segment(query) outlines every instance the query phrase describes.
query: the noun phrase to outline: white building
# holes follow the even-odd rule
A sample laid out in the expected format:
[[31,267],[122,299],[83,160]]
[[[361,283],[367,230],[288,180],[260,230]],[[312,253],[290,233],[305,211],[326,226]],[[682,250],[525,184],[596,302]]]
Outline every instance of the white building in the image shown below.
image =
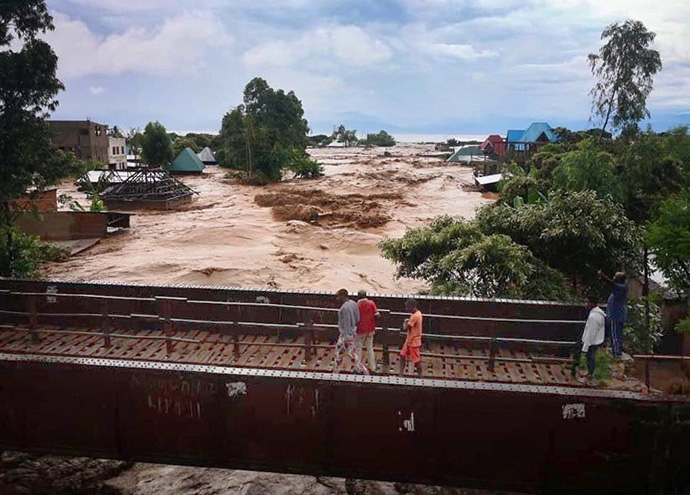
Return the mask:
[[110,169],[123,170],[127,168],[127,158],[125,146],[125,138],[108,137],[109,144],[108,149],[108,161]]

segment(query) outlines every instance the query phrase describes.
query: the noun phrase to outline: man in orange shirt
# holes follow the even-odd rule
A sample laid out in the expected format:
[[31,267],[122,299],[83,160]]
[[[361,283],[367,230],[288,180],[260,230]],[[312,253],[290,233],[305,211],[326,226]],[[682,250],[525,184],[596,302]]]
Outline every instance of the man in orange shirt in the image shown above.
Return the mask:
[[[375,302],[367,298],[366,291],[360,290],[358,293],[358,299],[357,303],[360,313],[360,320],[357,326],[357,332],[355,342],[356,353],[365,365],[368,363],[369,372],[376,373],[376,363],[373,342],[376,326],[376,319],[379,315],[378,308]],[[366,353],[363,359],[362,352],[364,346]]]
[[408,359],[413,362],[416,374],[421,376],[421,353],[423,326],[423,317],[421,311],[418,310],[416,302],[412,297],[406,301],[405,306],[406,310],[410,312],[411,316],[405,320],[403,328],[407,331],[407,337],[402,347],[400,354],[400,375],[404,374],[405,369]]

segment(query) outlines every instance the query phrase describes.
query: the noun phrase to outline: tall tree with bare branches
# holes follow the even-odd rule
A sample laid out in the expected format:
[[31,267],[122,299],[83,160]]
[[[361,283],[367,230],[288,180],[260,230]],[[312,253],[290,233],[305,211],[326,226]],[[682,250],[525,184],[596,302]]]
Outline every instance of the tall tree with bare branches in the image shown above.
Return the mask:
[[627,20],[621,24],[617,23],[611,24],[602,32],[601,39],[606,41],[597,54],[589,54],[588,58],[592,73],[597,81],[591,92],[592,98],[592,118],[602,118],[602,136],[610,122],[614,129],[621,129],[638,122],[650,115],[646,105],[646,101],[653,88],[653,76],[663,68],[659,52],[650,48],[657,34],[650,31],[639,21]]

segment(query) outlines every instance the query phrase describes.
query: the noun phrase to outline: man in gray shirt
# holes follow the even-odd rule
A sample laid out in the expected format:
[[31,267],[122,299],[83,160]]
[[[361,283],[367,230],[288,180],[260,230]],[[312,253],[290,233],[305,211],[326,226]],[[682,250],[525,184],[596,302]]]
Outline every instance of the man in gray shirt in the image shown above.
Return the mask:
[[369,375],[368,371],[361,361],[356,351],[355,344],[355,338],[358,324],[360,320],[359,310],[357,304],[348,297],[348,291],[345,289],[340,289],[336,294],[337,300],[341,305],[338,314],[338,322],[339,336],[335,348],[335,361],[333,373],[337,374],[340,370],[345,352],[349,355],[353,362],[354,369],[354,373]]

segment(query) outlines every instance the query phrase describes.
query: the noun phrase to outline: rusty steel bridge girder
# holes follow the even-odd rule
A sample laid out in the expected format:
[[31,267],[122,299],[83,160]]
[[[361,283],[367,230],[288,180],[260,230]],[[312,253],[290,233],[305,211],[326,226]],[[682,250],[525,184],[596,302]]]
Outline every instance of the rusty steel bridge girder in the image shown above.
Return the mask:
[[653,493],[661,486],[680,482],[679,473],[687,475],[690,408],[686,403],[667,400],[659,401],[640,394],[538,387],[392,378],[139,362],[3,355],[0,360],[0,448],[153,462],[506,489],[512,490],[607,493]]
[[[574,493],[656,493],[663,488],[685,487],[690,471],[690,405],[685,399],[620,391],[460,380],[361,376],[173,362],[32,354],[29,346],[11,354],[0,349],[0,448],[130,460],[517,490]],[[151,330],[154,339],[166,339],[170,347],[189,329],[203,328],[234,337],[249,332],[271,334],[320,332],[324,339],[333,338],[336,304],[332,294],[232,288],[158,286],[3,280],[0,286],[0,323],[21,334],[25,325],[38,342],[44,322],[68,333],[67,327],[101,330],[104,348],[123,330]],[[419,297],[419,304],[427,316],[425,330],[429,339],[471,339],[476,345],[549,346],[564,350],[582,329],[583,309],[576,306],[528,301],[494,301],[453,298]],[[404,296],[374,296],[386,313],[383,327],[399,327]],[[376,338],[386,345],[400,342],[396,332],[383,332]],[[270,305],[255,304],[257,296],[269,297]]]

